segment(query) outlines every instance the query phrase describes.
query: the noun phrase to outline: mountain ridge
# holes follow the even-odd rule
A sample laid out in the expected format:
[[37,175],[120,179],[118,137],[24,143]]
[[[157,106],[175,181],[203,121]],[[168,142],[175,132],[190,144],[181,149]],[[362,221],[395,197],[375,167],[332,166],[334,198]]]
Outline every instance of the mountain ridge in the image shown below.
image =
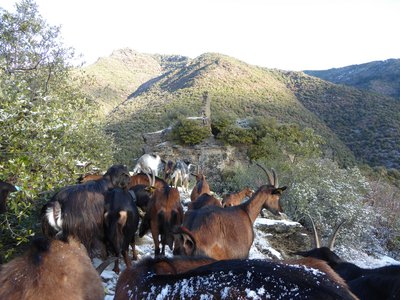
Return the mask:
[[[337,156],[348,157],[350,163],[353,152],[360,162],[399,168],[400,164],[397,158],[398,150],[396,129],[400,128],[399,116],[395,112],[398,106],[394,98],[331,83],[300,72],[264,68],[248,64],[235,58],[217,53],[206,53],[192,59],[181,56],[144,55],[145,59],[155,63],[148,79],[142,77],[139,83],[107,114],[107,131],[114,134],[121,149],[120,156],[123,161],[130,160],[139,154],[142,144],[141,133],[155,131],[168,127],[178,115],[200,115],[202,94],[206,91],[211,99],[211,110],[213,118],[223,115],[239,119],[247,118],[251,116],[263,116],[267,118],[275,118],[278,122],[299,124],[303,128],[308,126],[324,137]],[[374,140],[383,142],[375,152]],[[146,73],[145,64],[138,68],[140,74]],[[128,146],[132,142],[125,142],[126,138],[135,141],[135,147]],[[390,116],[391,122],[385,122],[385,115]],[[381,140],[377,139],[380,131],[384,133]],[[134,149],[134,154],[127,154]],[[389,153],[389,161],[386,159]]]
[[326,70],[305,70],[304,73],[316,77],[338,84],[342,84],[385,95],[400,99],[400,59],[391,59],[347,66],[340,68],[333,68]]

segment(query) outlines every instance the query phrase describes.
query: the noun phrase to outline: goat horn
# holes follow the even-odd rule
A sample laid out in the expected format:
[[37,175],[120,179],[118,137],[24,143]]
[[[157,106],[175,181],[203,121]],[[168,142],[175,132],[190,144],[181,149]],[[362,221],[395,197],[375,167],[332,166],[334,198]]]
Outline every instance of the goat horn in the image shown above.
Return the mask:
[[258,163],[255,164],[260,167],[266,174],[268,178],[269,184],[273,186],[275,186],[274,183],[274,181],[275,183],[274,178],[269,171],[264,168],[263,166]]
[[97,271],[100,276],[101,274],[108,266],[109,265],[118,259],[117,257],[110,257],[105,261],[103,262],[96,268],[96,272]]
[[151,182],[152,184],[152,181],[150,176],[146,171],[145,173],[148,178],[149,182],[149,186],[152,186]]
[[278,181],[278,177],[274,169],[272,167],[272,171],[274,180],[274,187],[277,188],[279,187]]
[[329,249],[333,251],[334,244],[337,236],[338,234],[339,228],[347,221],[345,220],[344,220],[340,222],[337,226],[329,240],[328,245]]
[[315,224],[312,218],[309,214],[306,215],[310,218],[312,226],[314,238],[315,247],[320,249],[321,245],[318,235],[315,225]]
[[152,177],[151,186],[154,187],[155,185],[155,180],[156,182],[155,178],[155,175],[153,171],[151,170]]

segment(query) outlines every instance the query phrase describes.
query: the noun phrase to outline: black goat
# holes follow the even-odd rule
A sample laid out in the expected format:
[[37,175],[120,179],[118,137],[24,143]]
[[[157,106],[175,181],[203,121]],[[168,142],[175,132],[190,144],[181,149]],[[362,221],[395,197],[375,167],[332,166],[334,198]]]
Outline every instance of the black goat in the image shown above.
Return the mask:
[[136,199],[136,203],[137,207],[141,209],[143,211],[145,211],[152,195],[152,193],[150,190],[149,185],[143,184],[139,184],[134,186],[129,189],[130,191],[134,192]]
[[[118,280],[115,295],[115,300],[136,299],[156,299],[160,298],[167,299],[319,299],[323,300],[336,299],[340,300],[355,299],[343,282],[337,282],[325,273],[311,267],[302,265],[292,265],[263,260],[247,260],[241,259],[214,261],[209,258],[189,258],[176,257],[172,258],[166,258],[146,259],[123,271]],[[333,272],[325,263],[325,266]]]
[[397,269],[397,275],[391,274],[365,274],[355,279],[348,281],[348,285],[352,292],[361,300],[391,299],[392,300],[396,299],[400,299],[400,279],[399,272]]
[[[0,180],[0,215],[6,213],[7,209],[6,201],[9,193],[16,192],[19,188],[11,184]],[[2,264],[3,260],[3,259],[0,255],[0,264]],[[1,237],[1,231],[0,233],[0,239]]]
[[[113,254],[118,258],[121,253],[127,267],[131,267],[131,261],[129,258],[129,245],[131,245],[133,255],[132,256],[135,261],[137,259],[135,247],[135,234],[138,228],[139,218],[139,214],[134,199],[135,195],[131,192],[118,188],[108,191],[105,195],[105,222],[104,220],[106,242]],[[119,260],[117,259],[113,270],[117,273],[119,273]]]
[[85,245],[91,257],[95,256],[100,249],[100,255],[105,256],[103,220],[104,220],[104,193],[110,189],[118,187],[126,189],[130,181],[129,173],[125,165],[113,165],[108,170],[101,178],[84,184],[79,184],[65,187],[55,194],[49,202],[43,206],[41,214],[42,226],[43,233],[49,237],[56,237],[65,240],[70,236],[75,237]]
[[312,218],[310,217],[312,225],[315,243],[316,248],[306,251],[296,252],[296,254],[306,257],[311,257],[326,261],[330,267],[344,279],[354,294],[362,300],[373,300],[396,299],[400,299],[400,265],[393,265],[376,268],[362,268],[354,264],[341,259],[333,250],[334,243],[340,227],[344,222],[341,222],[336,228],[330,240],[328,247],[322,247]]
[[17,188],[13,185],[11,184],[0,180],[0,214],[2,214],[6,212],[6,200],[8,196],[8,194],[13,192],[17,191]]

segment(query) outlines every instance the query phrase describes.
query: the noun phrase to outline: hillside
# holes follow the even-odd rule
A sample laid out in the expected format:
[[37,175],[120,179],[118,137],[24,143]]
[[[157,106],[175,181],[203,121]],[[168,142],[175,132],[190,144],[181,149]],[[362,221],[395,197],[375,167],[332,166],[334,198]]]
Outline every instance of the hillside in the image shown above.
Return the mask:
[[389,59],[382,61],[376,61],[363,64],[347,66],[342,68],[336,68],[325,70],[314,70],[316,71],[308,70],[304,71],[306,74],[320,78],[333,83],[346,85],[380,94],[397,98],[400,98],[400,59]]
[[182,56],[166,56],[145,54],[137,52],[131,49],[121,49],[115,51],[108,57],[99,58],[97,62],[84,68],[85,73],[91,77],[91,85],[88,85],[85,90],[94,97],[104,114],[108,113],[116,106],[128,98],[132,92],[144,83],[168,71],[186,63],[187,58]]
[[168,127],[179,115],[190,116],[200,116],[202,108],[202,94],[207,91],[211,102],[211,114],[213,120],[221,117],[228,118],[243,119],[255,116],[262,116],[275,119],[282,123],[295,123],[303,127],[310,127],[329,141],[329,145],[342,157],[352,158],[351,152],[345,147],[331,130],[297,100],[294,93],[286,87],[285,83],[282,79],[283,73],[273,70],[269,70],[249,65],[230,57],[218,54],[209,53],[200,56],[183,67],[152,80],[143,88],[139,89],[129,98],[115,109],[108,115],[108,130],[114,134],[121,148],[120,159],[128,164],[141,153],[142,142],[141,133],[155,131]]
[[322,80],[318,80],[302,73],[288,72],[287,74],[291,81],[291,88],[296,94],[298,100],[302,102],[305,107],[314,113],[334,131],[339,137],[352,151],[359,161],[375,166],[380,165],[384,165],[389,168],[400,168],[400,162],[399,158],[400,150],[400,117],[399,113],[400,109],[400,102],[393,98],[380,95],[349,87],[334,85]]
[[[163,129],[173,125],[179,116],[201,116],[203,95],[206,91],[211,101],[211,119],[226,118],[241,120],[256,116],[261,116],[276,120],[280,123],[296,123],[302,128],[312,128],[327,141],[325,154],[338,160],[346,165],[354,163],[354,154],[360,162],[365,162],[373,166],[384,165],[390,168],[400,168],[400,163],[398,158],[400,117],[398,114],[399,102],[392,98],[340,85],[333,84],[305,74],[301,72],[290,72],[261,68],[221,54],[207,53],[193,59],[177,56],[150,55],[133,52],[124,49],[123,53],[133,55],[135,59],[113,55],[109,58],[106,66],[99,61],[90,67],[95,75],[98,63],[111,77],[107,84],[117,94],[120,89],[119,72],[132,70],[131,85],[125,83],[118,102],[108,102],[116,107],[107,115],[107,132],[112,133],[115,137],[120,150],[117,154],[117,160],[132,166],[132,161],[140,155],[144,144],[141,134]],[[123,59],[127,59],[130,64],[125,64]]]

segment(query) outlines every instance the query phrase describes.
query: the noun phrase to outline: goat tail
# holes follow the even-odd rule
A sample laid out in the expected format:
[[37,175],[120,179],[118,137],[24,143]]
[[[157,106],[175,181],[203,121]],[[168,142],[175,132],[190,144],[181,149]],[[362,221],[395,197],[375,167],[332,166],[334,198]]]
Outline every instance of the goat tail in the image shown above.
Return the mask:
[[141,222],[139,229],[139,237],[142,238],[147,232],[150,228],[150,220],[149,213],[146,213]]

